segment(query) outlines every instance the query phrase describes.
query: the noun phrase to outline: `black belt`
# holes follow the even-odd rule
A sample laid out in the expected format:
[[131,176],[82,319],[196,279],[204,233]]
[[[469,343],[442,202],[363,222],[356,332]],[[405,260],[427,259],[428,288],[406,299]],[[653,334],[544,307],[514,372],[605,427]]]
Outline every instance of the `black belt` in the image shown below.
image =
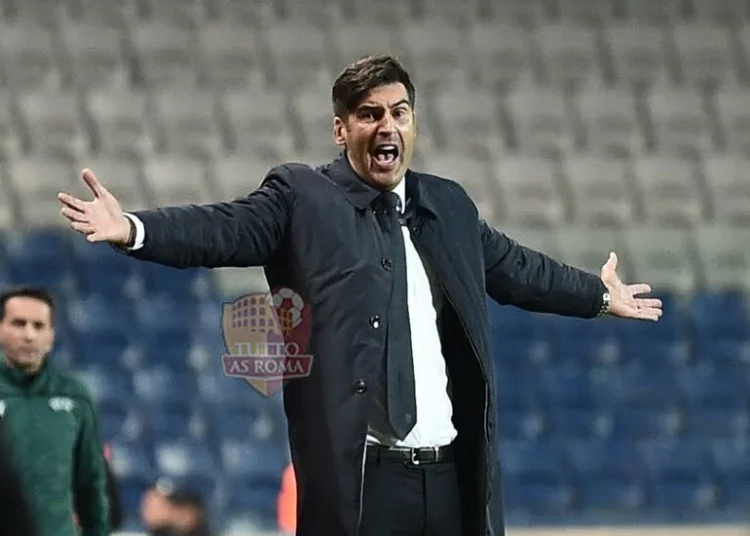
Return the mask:
[[376,444],[367,444],[366,457],[367,462],[373,462],[383,460],[397,461],[409,464],[416,465],[451,462],[455,460],[455,448],[451,445],[436,447],[424,447],[418,448],[400,447],[394,446],[390,447]]

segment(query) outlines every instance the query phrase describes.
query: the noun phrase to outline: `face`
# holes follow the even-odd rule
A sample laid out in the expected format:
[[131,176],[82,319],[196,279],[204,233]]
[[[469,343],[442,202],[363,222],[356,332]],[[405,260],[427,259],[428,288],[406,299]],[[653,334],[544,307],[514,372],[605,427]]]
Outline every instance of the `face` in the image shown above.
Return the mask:
[[6,302],[4,318],[0,323],[0,345],[11,366],[30,373],[36,372],[42,365],[46,356],[51,350],[54,340],[54,331],[52,326],[51,309],[47,304],[34,298],[26,297],[13,297]]
[[356,109],[345,118],[335,117],[334,122],[334,135],[337,145],[345,147],[350,161],[356,172],[370,185],[380,189],[393,189],[400,181],[411,163],[416,137],[416,116],[404,85],[400,83],[381,86],[372,90],[362,101]]

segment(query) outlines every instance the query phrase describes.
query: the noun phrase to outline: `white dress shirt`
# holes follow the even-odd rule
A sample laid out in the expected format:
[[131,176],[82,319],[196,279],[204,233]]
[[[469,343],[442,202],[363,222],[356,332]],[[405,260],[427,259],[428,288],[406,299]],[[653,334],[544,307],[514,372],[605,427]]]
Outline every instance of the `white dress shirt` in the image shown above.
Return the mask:
[[[407,305],[409,312],[414,369],[417,416],[415,426],[403,441],[384,433],[370,428],[367,442],[408,447],[432,447],[448,445],[456,438],[457,432],[452,421],[453,408],[448,392],[448,374],[437,326],[437,312],[439,293],[434,291],[424,263],[414,246],[407,226],[402,226],[407,266]],[[144,224],[134,215],[125,213],[136,225],[136,235],[133,250],[140,249],[143,245],[145,238]],[[406,207],[405,180],[401,180],[395,190],[401,199],[401,206]]]

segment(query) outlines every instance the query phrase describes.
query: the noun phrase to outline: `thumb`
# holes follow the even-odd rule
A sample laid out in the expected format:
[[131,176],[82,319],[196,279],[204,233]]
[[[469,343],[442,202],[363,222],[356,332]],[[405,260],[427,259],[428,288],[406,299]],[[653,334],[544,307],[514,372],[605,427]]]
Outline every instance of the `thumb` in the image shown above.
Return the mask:
[[608,269],[615,271],[616,271],[618,260],[618,258],[615,252],[610,252],[609,256],[603,268]]

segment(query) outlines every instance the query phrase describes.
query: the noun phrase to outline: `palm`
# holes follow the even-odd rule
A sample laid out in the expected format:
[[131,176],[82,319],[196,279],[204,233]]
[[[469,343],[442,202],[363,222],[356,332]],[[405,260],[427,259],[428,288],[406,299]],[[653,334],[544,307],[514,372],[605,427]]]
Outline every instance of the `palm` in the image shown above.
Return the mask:
[[640,297],[652,291],[650,285],[642,283],[636,284],[626,284],[622,282],[616,271],[618,258],[615,253],[611,253],[608,260],[601,269],[601,278],[610,293],[611,299],[609,314],[620,317],[656,321],[662,316],[662,303],[660,299]]
[[72,228],[85,235],[90,242],[106,241],[119,243],[126,240],[129,233],[129,225],[124,216],[121,206],[115,197],[102,185],[98,181],[90,170],[84,170],[82,177],[95,196],[91,201],[85,201],[65,193],[59,194],[58,198],[64,206],[61,210],[61,214],[68,219]]

